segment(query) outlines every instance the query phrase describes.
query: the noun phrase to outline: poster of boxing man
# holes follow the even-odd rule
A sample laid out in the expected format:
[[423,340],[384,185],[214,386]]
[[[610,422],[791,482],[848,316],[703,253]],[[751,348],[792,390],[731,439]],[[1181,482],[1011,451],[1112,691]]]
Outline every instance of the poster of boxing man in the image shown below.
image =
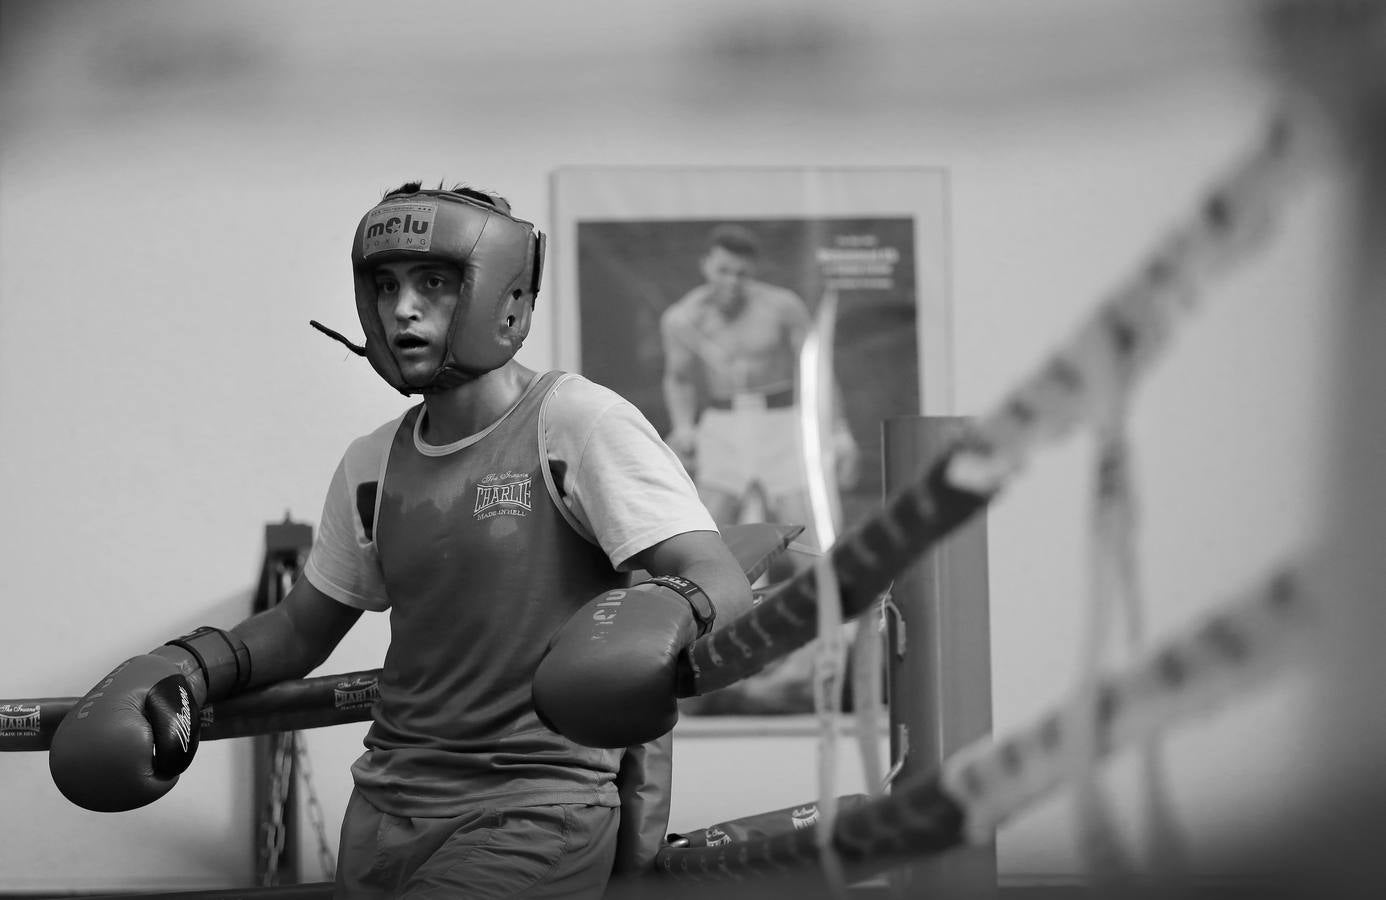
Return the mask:
[[[878,507],[882,499],[881,424],[889,417],[950,412],[945,171],[937,169],[763,169],[571,168],[554,173],[553,187],[555,359],[634,402],[683,461],[718,524],[763,520],[805,526],[793,550],[757,587],[768,589],[823,548],[810,503],[809,478],[817,477],[839,500],[842,528]],[[810,652],[804,651],[751,680],[688,704],[690,713],[762,715],[811,712]],[[809,470],[802,435],[802,406],[825,407],[800,384],[800,354],[808,336],[831,331],[822,389],[833,398],[819,426],[821,475]]]

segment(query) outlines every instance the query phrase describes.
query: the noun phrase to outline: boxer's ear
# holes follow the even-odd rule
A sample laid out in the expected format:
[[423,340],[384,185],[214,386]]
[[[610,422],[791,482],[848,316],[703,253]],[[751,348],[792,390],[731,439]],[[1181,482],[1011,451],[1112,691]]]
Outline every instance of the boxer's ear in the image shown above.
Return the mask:
[[511,292],[502,304],[501,313],[501,332],[502,340],[508,341],[517,352],[529,333],[534,307],[534,298],[532,294],[516,289]]

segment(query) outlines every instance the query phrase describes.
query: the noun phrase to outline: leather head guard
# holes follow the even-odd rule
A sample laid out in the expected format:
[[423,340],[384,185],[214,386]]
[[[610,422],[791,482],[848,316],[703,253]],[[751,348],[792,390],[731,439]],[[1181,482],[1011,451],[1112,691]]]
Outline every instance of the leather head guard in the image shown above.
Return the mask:
[[[540,284],[546,237],[529,222],[513,217],[506,202],[475,191],[421,190],[391,193],[364,215],[356,230],[351,254],[358,315],[366,338],[364,354],[378,373],[404,395],[444,390],[498,368],[515,356],[528,333],[532,309]],[[431,259],[456,265],[463,274],[461,293],[449,326],[446,351],[439,367],[426,384],[406,384],[388,344],[379,314],[373,270],[379,263]]]

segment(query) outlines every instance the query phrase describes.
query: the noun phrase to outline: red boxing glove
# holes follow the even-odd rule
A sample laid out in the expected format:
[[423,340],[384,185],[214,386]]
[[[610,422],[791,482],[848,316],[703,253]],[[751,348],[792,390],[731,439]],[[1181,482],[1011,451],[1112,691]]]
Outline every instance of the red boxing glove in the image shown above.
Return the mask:
[[532,698],[537,713],[547,726],[578,744],[600,748],[622,748],[647,743],[671,731],[678,718],[677,691],[678,662],[686,647],[711,628],[716,613],[706,595],[692,582],[676,576],[659,576],[628,588],[608,591],[581,607],[556,634],[535,673]]
[[128,811],[151,803],[171,789],[193,758],[198,742],[200,711],[188,681],[175,663],[161,656],[141,655],[123,662],[95,687],[60,722],[52,738],[49,753],[49,766],[55,785],[73,804],[98,812]]

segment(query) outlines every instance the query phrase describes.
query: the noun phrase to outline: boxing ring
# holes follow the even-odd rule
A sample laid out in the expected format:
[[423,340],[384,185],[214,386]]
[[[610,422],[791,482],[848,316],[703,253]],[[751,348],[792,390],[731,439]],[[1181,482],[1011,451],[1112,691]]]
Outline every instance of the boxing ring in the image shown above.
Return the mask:
[[[970,846],[986,846],[1008,821],[1057,791],[1081,785],[1087,766],[1145,746],[1162,734],[1240,700],[1304,661],[1324,613],[1318,550],[1306,547],[1303,555],[1253,579],[1206,614],[1119,668],[1093,671],[1073,695],[1008,733],[976,741],[947,756],[937,768],[890,781],[888,792],[840,797],[829,793],[796,807],[714,825],[678,836],[661,849],[647,874],[613,882],[612,896],[635,895],[657,882],[661,892],[756,894],[768,886],[807,877],[839,894],[844,886]],[[1208,283],[1262,245],[1316,147],[1302,119],[1287,110],[1223,177],[1216,179],[1197,208],[1159,240],[1141,265],[1103,299],[1061,345],[986,413],[962,424],[956,435],[921,465],[915,478],[891,493],[878,513],[838,536],[822,559],[775,589],[753,611],[694,643],[683,660],[689,697],[730,686],[815,639],[833,647],[831,625],[877,613],[894,579],[989,507],[1044,448],[1088,429],[1102,440],[1106,498],[1122,498],[1122,421],[1135,390],[1197,308]],[[210,705],[203,713],[202,741],[266,735],[369,720],[378,670],[364,670],[277,684]],[[6,724],[0,750],[42,752],[78,697],[0,700]],[[156,896],[329,897],[328,884]]]
[[[777,813],[718,826],[742,840],[708,841],[706,828],[663,847],[647,877],[682,885],[747,882],[801,872],[832,859],[848,883],[969,844],[986,844],[1008,819],[1064,785],[1071,773],[1067,761],[1083,738],[1075,723],[1092,722],[1097,755],[1115,755],[1263,683],[1293,658],[1316,611],[1300,565],[1287,565],[1230,599],[1215,612],[1121,670],[1101,674],[1075,716],[1049,709],[1012,734],[976,742],[944,760],[941,769],[894,783],[885,796],[845,798],[836,813],[806,827],[776,825]],[[1124,402],[1194,307],[1194,288],[1251,248],[1267,231],[1300,157],[1299,137],[1288,118],[1280,118],[1249,156],[1216,184],[1196,213],[1163,240],[1131,280],[1119,286],[1065,344],[988,414],[965,424],[955,439],[925,463],[914,482],[893,493],[879,513],[837,538],[826,555],[842,619],[858,618],[876,609],[893,578],[986,508],[1042,446],[1101,421]],[[727,687],[818,637],[824,566],[811,566],[789,580],[748,614],[693,644],[685,659],[692,696]],[[202,740],[218,740],[368,721],[378,669],[281,683],[210,705],[204,713]],[[0,701],[11,726],[0,745],[6,751],[42,751],[77,697]],[[325,885],[256,891],[257,896],[319,896]]]

